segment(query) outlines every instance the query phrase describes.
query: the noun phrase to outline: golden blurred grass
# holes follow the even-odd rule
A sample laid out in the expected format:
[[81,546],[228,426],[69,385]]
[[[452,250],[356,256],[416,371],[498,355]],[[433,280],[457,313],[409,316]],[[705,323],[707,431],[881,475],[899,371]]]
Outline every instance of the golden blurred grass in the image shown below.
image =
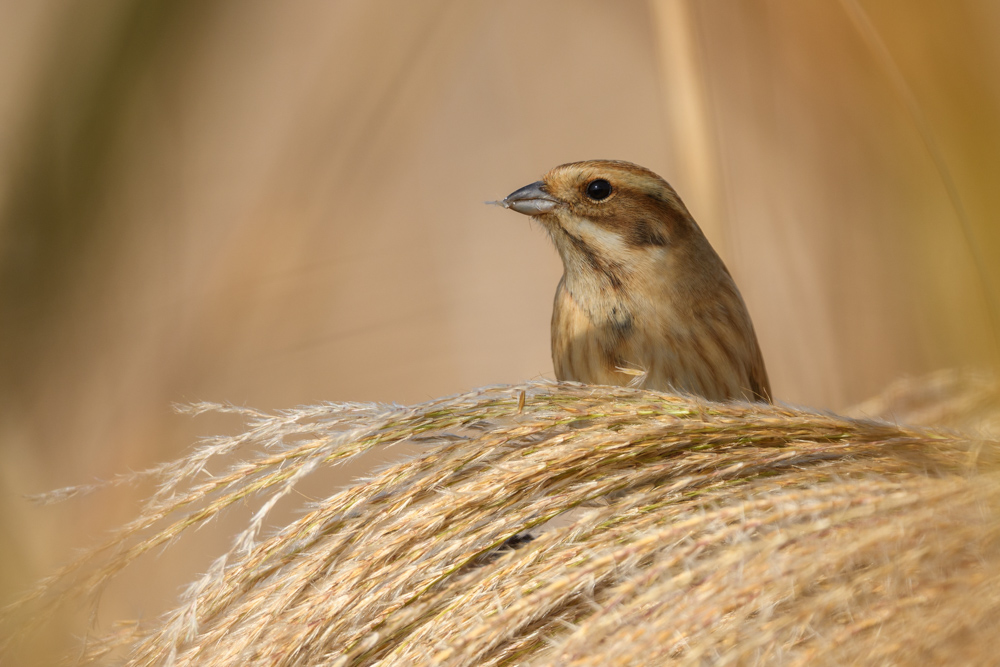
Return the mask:
[[[158,488],[140,513],[103,546],[43,583],[17,613],[42,618],[77,595],[92,597],[136,559],[211,521],[235,504],[252,503],[254,516],[165,616],[87,640],[85,654],[98,658],[126,646],[127,665],[369,665],[574,664],[772,664],[992,664],[1000,615],[999,442],[967,434],[781,407],[711,403],[653,392],[539,382],[490,388],[410,407],[335,403],[269,414],[245,408],[196,404],[192,409],[237,412],[249,421],[246,433],[205,442],[185,457],[133,477],[154,477]],[[1000,385],[982,375],[952,373],[896,386],[883,398],[890,403],[920,402],[930,390],[946,400],[953,424],[973,430],[1000,418]],[[295,486],[316,471],[401,442],[418,446],[418,454],[315,502],[296,501]],[[299,513],[286,524],[274,525],[268,514],[281,502],[293,502]],[[536,538],[513,550],[501,547],[527,529],[537,529]],[[221,467],[215,460],[235,454],[239,462]]]

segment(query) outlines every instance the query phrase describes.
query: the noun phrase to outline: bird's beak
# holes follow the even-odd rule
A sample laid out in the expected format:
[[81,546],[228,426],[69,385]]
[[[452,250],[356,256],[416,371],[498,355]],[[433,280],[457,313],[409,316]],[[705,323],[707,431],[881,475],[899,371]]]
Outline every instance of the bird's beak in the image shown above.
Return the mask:
[[523,214],[534,216],[543,214],[552,210],[562,202],[545,191],[543,181],[538,181],[519,189],[507,196],[501,203],[504,208],[509,208]]

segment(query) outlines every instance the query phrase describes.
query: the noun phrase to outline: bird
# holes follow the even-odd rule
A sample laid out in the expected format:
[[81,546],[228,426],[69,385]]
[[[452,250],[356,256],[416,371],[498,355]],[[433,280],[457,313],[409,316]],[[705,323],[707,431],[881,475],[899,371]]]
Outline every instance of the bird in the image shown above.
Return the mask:
[[532,217],[549,233],[565,268],[556,290],[551,323],[551,350],[556,380],[592,384],[629,386],[701,396],[713,401],[739,400],[771,403],[769,378],[749,313],[733,278],[673,188],[652,170],[620,160],[590,160],[564,164],[551,169],[542,179],[517,190],[495,204]]

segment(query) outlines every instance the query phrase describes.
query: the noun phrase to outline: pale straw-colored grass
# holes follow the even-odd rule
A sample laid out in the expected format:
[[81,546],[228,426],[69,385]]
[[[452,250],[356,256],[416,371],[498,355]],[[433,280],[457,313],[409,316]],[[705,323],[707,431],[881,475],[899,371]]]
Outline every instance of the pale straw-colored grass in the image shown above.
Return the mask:
[[[205,443],[186,458],[151,471],[161,486],[136,519],[101,549],[45,581],[17,609],[38,615],[76,594],[93,594],[139,556],[206,522],[238,501],[256,501],[253,520],[165,617],[86,644],[89,656],[99,660],[124,649],[129,665],[572,665],[886,663],[991,664],[1000,653],[1000,535],[997,443],[971,431],[996,417],[1000,392],[991,377],[952,373],[909,384],[913,395],[948,382],[949,425],[967,430],[936,430],[778,406],[712,403],[654,392],[542,382],[484,389],[411,407],[333,404],[275,413],[201,404],[191,409],[239,412],[250,422],[246,433]],[[267,513],[281,500],[296,503],[295,487],[306,475],[398,441],[415,443],[421,452],[311,505],[272,533]],[[898,386],[891,396],[858,409],[889,418],[906,392]],[[205,475],[216,457],[238,453],[244,460],[222,473]],[[504,542],[530,528],[535,538],[510,550]]]

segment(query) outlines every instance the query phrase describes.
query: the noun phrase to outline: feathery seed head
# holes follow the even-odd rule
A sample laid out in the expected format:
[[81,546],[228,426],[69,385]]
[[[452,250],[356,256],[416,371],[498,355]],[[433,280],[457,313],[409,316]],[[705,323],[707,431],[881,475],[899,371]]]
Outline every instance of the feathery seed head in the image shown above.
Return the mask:
[[[100,590],[143,555],[162,550],[189,561],[191,543],[175,538],[216,518],[213,530],[229,531],[221,516],[244,502],[261,507],[166,615],[102,632],[92,627],[73,664],[124,664],[133,667],[437,666],[701,664],[718,655],[727,664],[994,664],[1000,621],[1000,447],[994,439],[1000,419],[1000,386],[992,376],[947,373],[895,387],[862,407],[866,420],[769,405],[721,404],[632,389],[539,382],[483,389],[414,406],[330,404],[267,414],[252,409],[218,406],[249,418],[249,429],[141,474],[160,485],[141,512],[106,543],[39,584],[22,602],[0,612],[0,663],[5,640],[23,637],[22,626],[88,595],[94,615]],[[300,503],[305,479],[362,454],[410,442],[415,455],[312,504],[287,523],[267,514],[279,502]],[[899,425],[872,419],[887,416],[947,425],[950,431]],[[230,469],[220,460],[240,451]],[[536,539],[516,539],[527,529]]]

